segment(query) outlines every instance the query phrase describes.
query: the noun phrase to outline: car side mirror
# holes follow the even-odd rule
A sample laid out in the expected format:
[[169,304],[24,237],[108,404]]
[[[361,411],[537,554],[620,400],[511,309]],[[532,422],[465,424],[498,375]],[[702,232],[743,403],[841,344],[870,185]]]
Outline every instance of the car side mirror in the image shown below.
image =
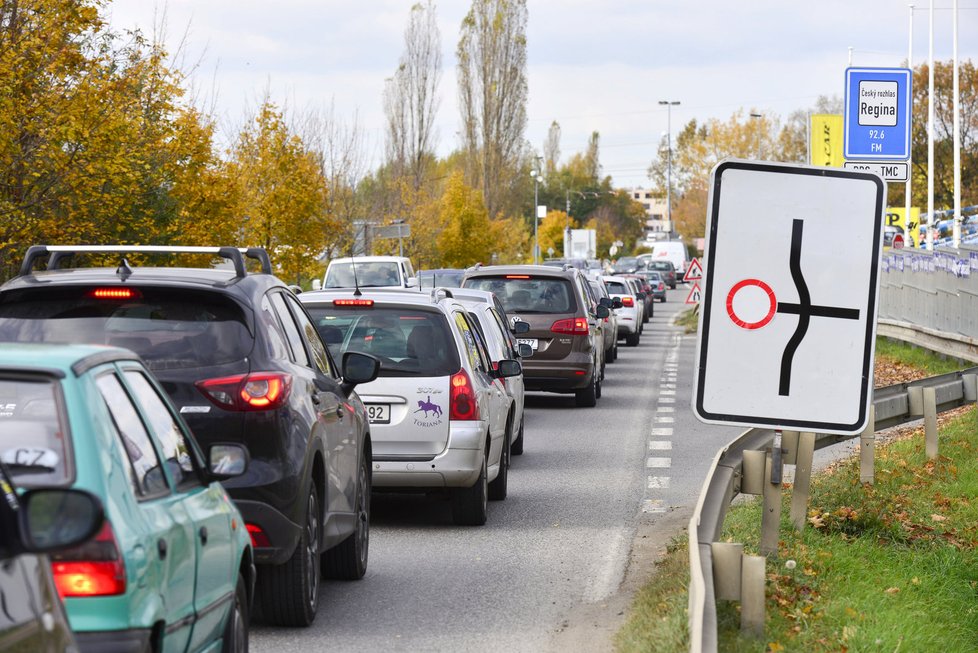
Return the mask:
[[497,378],[507,378],[517,376],[522,373],[522,367],[519,361],[511,359],[504,359],[499,361],[498,366],[494,371],[493,376]]
[[636,298],[639,300],[643,300],[646,298],[646,294],[643,292],[639,292],[636,294]]
[[104,511],[102,502],[98,497],[86,491],[71,489],[37,489],[26,492],[20,499],[19,527],[23,548],[29,552],[38,553],[52,552],[56,550],[81,544],[97,533],[104,523]]
[[522,320],[518,320],[512,321],[511,332],[517,335],[527,333],[530,329],[530,324]]
[[322,288],[322,281],[318,278],[314,278],[312,281],[311,286],[312,290],[321,290]]
[[300,285],[295,284],[291,284],[287,287],[293,292],[293,294],[297,295],[302,293],[302,289]]
[[612,301],[612,308],[617,309],[619,309],[623,307],[622,299],[618,297],[614,297]]
[[608,308],[613,308],[613,300],[608,297],[601,297],[598,302],[600,306],[604,306]]
[[225,480],[244,474],[250,462],[250,456],[247,447],[238,443],[215,443],[208,450],[208,471],[213,480]]
[[380,361],[372,355],[353,351],[346,351],[343,356],[343,382],[341,386],[344,392],[349,395],[356,385],[368,383],[376,379],[380,369]]
[[531,345],[527,343],[518,343],[518,355],[522,358],[527,358],[532,357],[533,353],[533,349]]
[[405,287],[410,288],[415,288],[421,286],[417,277],[408,277],[405,283]]
[[610,316],[610,309],[606,306],[600,305],[596,307],[596,314],[597,318],[602,319],[606,318]]

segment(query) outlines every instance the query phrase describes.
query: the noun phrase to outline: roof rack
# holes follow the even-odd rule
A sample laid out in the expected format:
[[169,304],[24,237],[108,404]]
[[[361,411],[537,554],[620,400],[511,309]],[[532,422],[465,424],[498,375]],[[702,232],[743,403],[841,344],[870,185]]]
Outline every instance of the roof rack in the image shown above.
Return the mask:
[[189,253],[208,254],[219,256],[232,262],[237,277],[246,277],[247,273],[244,257],[259,261],[261,265],[261,273],[272,274],[272,268],[268,252],[263,248],[208,247],[196,246],[119,245],[90,245],[60,246],[35,245],[28,248],[17,276],[26,276],[31,274],[36,261],[45,256],[49,256],[46,269],[51,270],[59,269],[62,261],[78,253],[152,253],[175,254]]

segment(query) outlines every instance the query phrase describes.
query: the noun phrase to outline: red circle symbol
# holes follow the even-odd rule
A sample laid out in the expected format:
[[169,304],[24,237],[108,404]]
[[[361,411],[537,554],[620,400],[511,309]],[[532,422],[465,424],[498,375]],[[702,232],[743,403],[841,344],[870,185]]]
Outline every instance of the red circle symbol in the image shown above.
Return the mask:
[[[755,279],[744,279],[733,286],[729,292],[726,299],[726,309],[729,317],[739,327],[750,330],[759,329],[768,324],[773,318],[776,312],[777,304],[776,298],[770,286],[761,280]],[[769,309],[766,315],[760,320],[753,322],[748,322],[738,317],[733,307],[734,297],[739,291],[748,286],[756,286],[762,290],[767,294],[769,302]]]

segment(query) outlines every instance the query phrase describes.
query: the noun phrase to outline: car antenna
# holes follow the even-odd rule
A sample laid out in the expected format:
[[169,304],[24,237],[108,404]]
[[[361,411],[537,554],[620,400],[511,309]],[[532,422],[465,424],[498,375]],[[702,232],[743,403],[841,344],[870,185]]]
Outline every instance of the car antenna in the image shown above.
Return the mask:
[[353,294],[356,298],[362,296],[362,293],[359,287],[355,263],[355,255],[351,257],[351,265],[353,273],[355,285],[355,290]]
[[134,273],[127,259],[123,257],[118,268],[117,267],[116,273],[120,278],[124,282]]

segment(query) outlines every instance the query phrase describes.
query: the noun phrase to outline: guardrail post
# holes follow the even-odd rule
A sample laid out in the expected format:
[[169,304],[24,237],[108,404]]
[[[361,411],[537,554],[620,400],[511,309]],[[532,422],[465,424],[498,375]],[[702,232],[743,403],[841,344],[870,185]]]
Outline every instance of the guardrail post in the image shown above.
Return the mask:
[[714,578],[714,590],[716,599],[740,601],[742,591],[743,551],[744,545],[740,543],[711,542]]
[[799,432],[795,431],[790,431],[784,430],[782,436],[783,464],[796,464],[796,459],[798,450]]
[[758,637],[764,637],[765,613],[765,591],[766,559],[761,556],[743,556],[742,577],[741,620],[741,630],[752,634]]
[[875,456],[875,407],[871,405],[869,408],[869,419],[866,427],[860,435],[860,483],[874,484],[875,478],[874,464]]
[[802,432],[799,437],[796,458],[796,464],[790,509],[790,518],[796,530],[800,532],[803,530],[807,514],[807,509],[810,497],[810,491],[815,434],[811,432]]
[[978,375],[974,374],[963,374],[962,378],[965,401],[974,402],[978,401]]
[[936,389],[932,387],[924,387],[922,392],[923,396],[923,408],[925,428],[925,448],[926,454],[929,459],[936,459],[938,456],[938,434],[937,421],[936,398]]
[[764,494],[764,487],[767,478],[765,475],[765,463],[766,455],[764,451],[752,450],[743,450],[742,475],[740,491],[742,494],[759,495]]
[[767,451],[766,456],[763,489],[763,507],[761,531],[761,539],[759,549],[761,555],[777,557],[778,549],[778,539],[781,517],[781,508],[782,500],[780,483],[771,483],[772,471],[772,454]]
[[923,400],[923,390],[922,386],[912,386],[907,388],[908,398],[908,403],[909,415],[913,417],[921,417],[924,415]]

